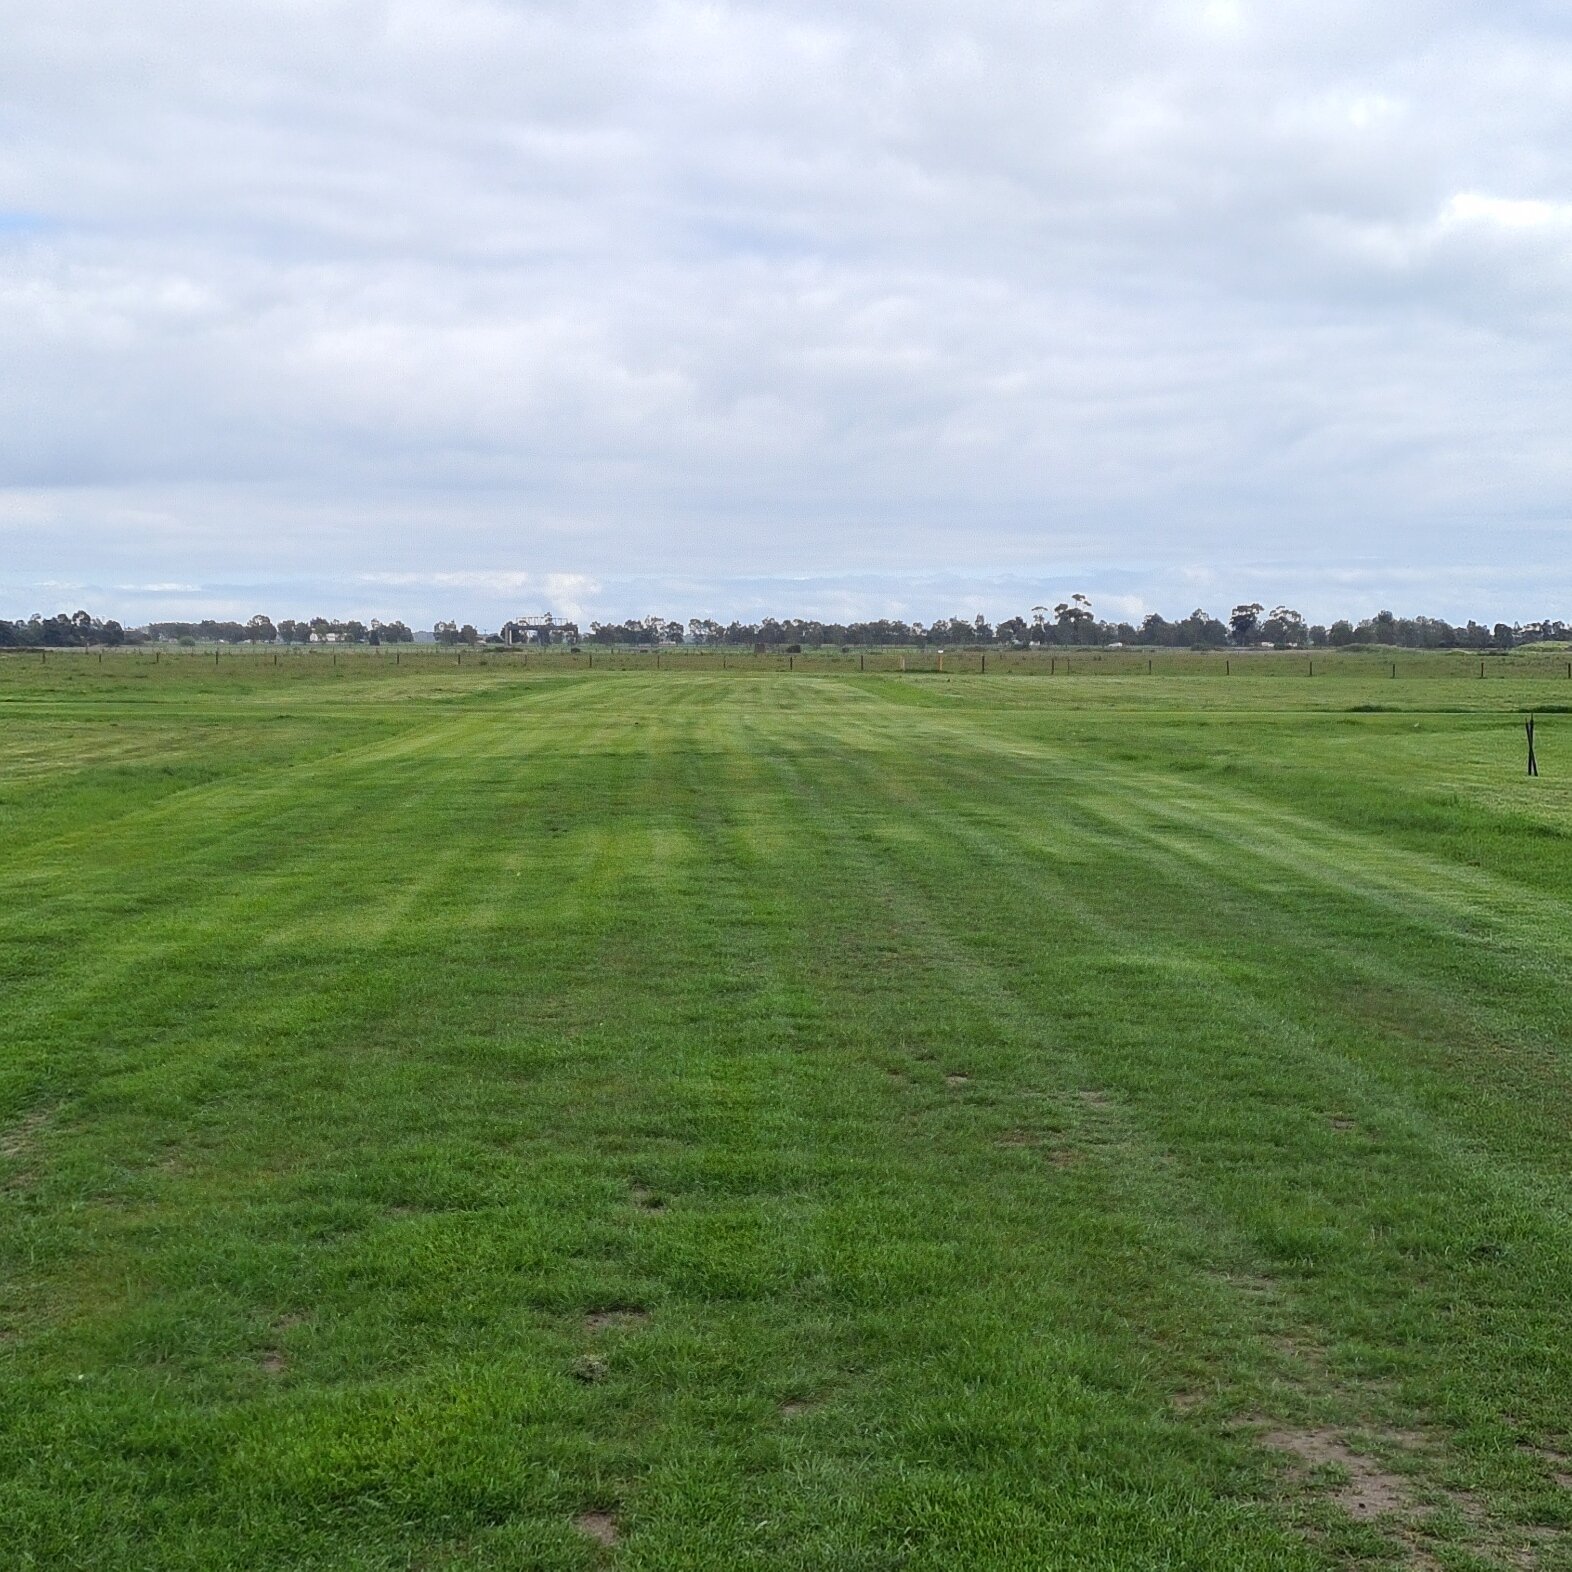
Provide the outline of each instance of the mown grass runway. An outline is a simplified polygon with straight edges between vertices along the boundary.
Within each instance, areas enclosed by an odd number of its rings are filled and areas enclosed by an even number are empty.
[[[0,662],[0,1562],[9,1568],[344,1568],[1227,1569],[1572,1567],[1571,714],[1541,720],[1539,780],[1524,779],[1519,709],[1564,696],[1542,673],[1395,682],[1381,669],[1291,684],[1260,663],[1242,678],[581,672],[549,664],[165,661]]]

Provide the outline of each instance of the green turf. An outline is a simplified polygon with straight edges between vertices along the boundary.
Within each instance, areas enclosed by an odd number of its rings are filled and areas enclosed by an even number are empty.
[[[341,1568],[1224,1569],[1572,1567],[1572,1022],[1572,691],[1553,661],[1425,659],[1276,660],[1132,656],[1080,674],[856,675],[855,656],[678,661],[448,656],[148,656],[0,659],[0,1564],[7,1568]],[[1540,709],[1540,779],[1523,777],[1521,709]]]

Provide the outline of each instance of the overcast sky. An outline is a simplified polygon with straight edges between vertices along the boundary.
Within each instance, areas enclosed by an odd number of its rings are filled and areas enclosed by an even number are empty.
[[[126,618],[212,614],[443,616],[810,613],[1001,616],[1082,589],[1103,613],[1286,599],[1315,617],[1377,609],[1502,616],[1572,615],[1572,12],[1564,4],[1325,0],[849,0],[739,4],[429,0],[0,0],[0,616],[81,606]]]

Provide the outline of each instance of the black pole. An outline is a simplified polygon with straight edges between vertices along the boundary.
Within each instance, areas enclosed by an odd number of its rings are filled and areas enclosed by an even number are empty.
[[[1535,751],[1535,716],[1531,713],[1525,723],[1525,727],[1527,739],[1527,774],[1532,777],[1537,777],[1538,773]]]

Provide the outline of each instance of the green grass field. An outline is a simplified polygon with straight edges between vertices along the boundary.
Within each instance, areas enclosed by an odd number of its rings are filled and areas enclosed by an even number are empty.
[[[1556,660],[1444,658],[1332,658],[1308,681],[1303,659],[1124,658],[1078,674],[860,674],[840,661],[570,665],[568,657],[168,656],[0,658],[0,1567],[113,1569],[1057,1569],[1572,1568],[1572,688]],[[1541,778],[1524,778],[1521,711],[1538,708]]]

